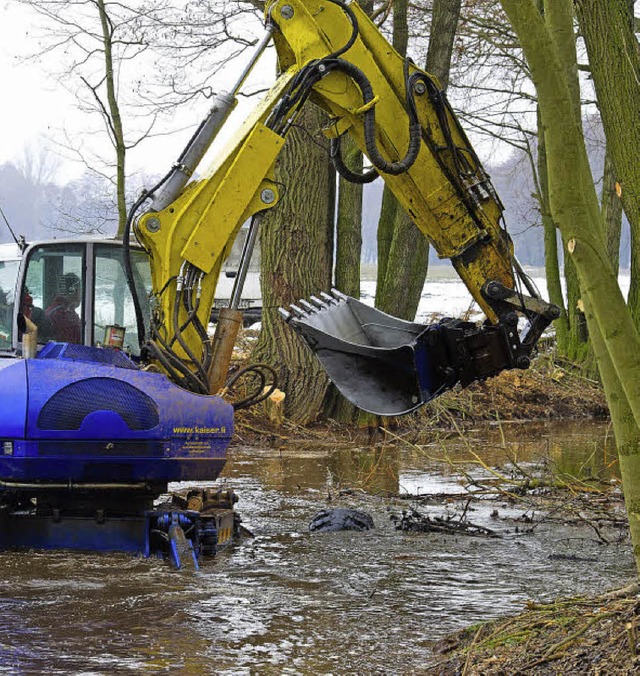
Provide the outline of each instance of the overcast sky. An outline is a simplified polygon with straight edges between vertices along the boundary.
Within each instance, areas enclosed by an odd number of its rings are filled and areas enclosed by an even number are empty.
[[[30,29],[29,14],[24,8],[9,0],[5,0],[2,5],[2,17],[0,21],[0,80],[3,86],[0,138],[0,162],[4,162],[20,155],[28,142],[63,126],[65,117],[70,111],[70,97],[56,82],[45,76],[36,64],[23,62],[33,42]]]
[[[26,7],[20,5],[14,0],[0,0],[0,80],[3,84],[3,100],[0,133],[0,163],[22,158],[26,146],[42,144],[42,137],[61,140],[65,131],[73,136],[77,132],[96,127],[97,119],[88,120],[86,114],[77,110],[76,100],[51,73],[56,71],[56,63],[45,63],[27,58],[38,50],[37,27],[32,23],[41,19]],[[164,123],[168,131],[177,131],[174,136],[162,136],[150,139],[131,155],[130,169],[163,174],[178,156],[192,129],[202,118],[211,106],[210,101],[202,97],[185,106],[176,118]],[[248,83],[248,88],[267,87],[273,80],[271,75],[275,70],[274,49],[262,58],[256,73]],[[65,182],[80,175],[85,167],[62,157],[57,177],[58,182]],[[224,135],[228,136],[241,122],[258,99],[249,100],[240,96],[238,107]],[[211,83],[214,89],[221,89],[236,77],[239,65],[249,58],[245,54],[238,62],[213,79]],[[106,140],[101,134],[96,134],[88,141],[98,149]],[[216,152],[222,144],[223,138],[211,151]],[[205,158],[200,169],[205,168],[210,158]]]

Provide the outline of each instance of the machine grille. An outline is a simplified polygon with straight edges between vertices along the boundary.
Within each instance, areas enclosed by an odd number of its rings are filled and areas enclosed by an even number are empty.
[[[79,430],[86,416],[97,411],[112,411],[119,415],[132,431],[151,430],[159,424],[158,406],[150,397],[128,383],[115,379],[114,378],[90,378],[67,385],[50,398],[42,408],[38,417],[38,428],[48,430]]]

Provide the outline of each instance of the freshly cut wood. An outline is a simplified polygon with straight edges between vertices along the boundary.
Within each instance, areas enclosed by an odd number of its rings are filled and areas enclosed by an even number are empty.
[[[286,396],[284,392],[278,389],[275,389],[270,396],[265,399],[263,403],[264,414],[268,419],[277,425],[281,425],[284,421],[284,403]],[[263,392],[268,389],[270,388],[264,388]]]

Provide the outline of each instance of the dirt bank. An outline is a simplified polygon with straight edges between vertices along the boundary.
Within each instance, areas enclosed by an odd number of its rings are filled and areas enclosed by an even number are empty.
[[[638,621],[640,617],[640,600],[638,596],[638,585],[593,598],[564,599],[548,604],[531,604],[526,611],[516,616],[470,627],[449,637],[438,644],[435,649],[437,664],[425,671],[432,676],[510,674],[640,674],[640,645],[638,633]]]

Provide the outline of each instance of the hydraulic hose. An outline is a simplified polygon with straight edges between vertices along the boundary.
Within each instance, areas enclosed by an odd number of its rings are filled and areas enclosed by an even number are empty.
[[[340,151],[341,143],[340,137],[331,139],[330,146],[330,157],[334,167],[339,174],[346,180],[352,183],[361,184],[367,184],[372,182],[379,177],[378,171],[373,168],[363,173],[358,173],[350,169],[345,163]]]

